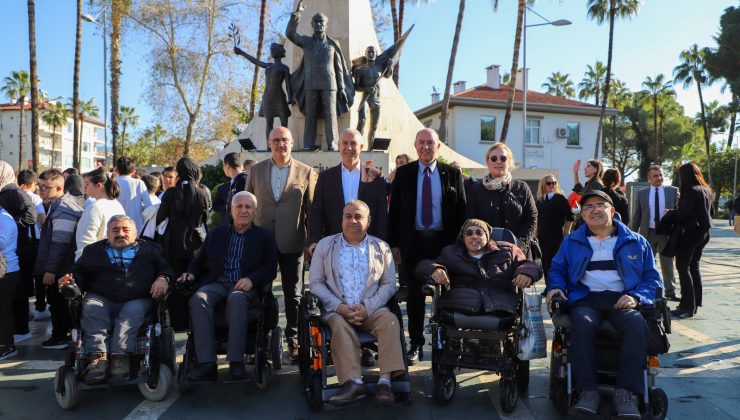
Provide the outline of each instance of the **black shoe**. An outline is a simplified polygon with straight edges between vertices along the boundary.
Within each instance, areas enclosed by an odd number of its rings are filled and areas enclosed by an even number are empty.
[[[243,380],[247,378],[247,374],[244,362],[230,362],[229,372],[231,380],[235,381],[239,380]]]
[[[342,405],[346,405],[359,400],[365,398],[367,394],[367,387],[363,384],[358,384],[351,380],[347,380],[341,387],[338,393],[329,398],[329,403],[340,406]]]
[[[52,337],[42,342],[41,347],[47,349],[60,349],[58,350],[64,349],[68,347],[70,343],[66,337],[62,339]]]
[[[210,362],[206,363],[200,363],[195,365],[189,374],[187,378],[188,381],[198,382],[209,381],[215,381],[217,376],[217,366],[215,362]]]
[[[694,311],[689,311],[682,309],[678,308],[680,309],[672,310],[671,313],[671,317],[677,319],[684,319],[693,317],[694,313]]]
[[[681,299],[674,294],[669,294],[671,295],[666,295],[665,298],[670,301],[676,302],[680,302]]]
[[[374,367],[375,365],[375,357],[372,350],[366,348],[362,350],[361,365],[363,367]]]
[[[408,364],[410,366],[416,365],[420,360],[423,360],[423,350],[422,345],[416,345],[412,344],[409,351],[407,352]]]
[[[16,356],[18,352],[15,346],[10,346],[2,345],[4,346],[0,346],[0,360],[4,360]]]

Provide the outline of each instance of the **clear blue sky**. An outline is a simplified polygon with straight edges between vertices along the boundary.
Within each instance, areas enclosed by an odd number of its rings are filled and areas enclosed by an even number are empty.
[[[670,78],[677,63],[679,52],[696,42],[700,46],[715,46],[712,36],[716,34],[720,15],[725,8],[739,3],[731,0],[708,0],[700,2],[684,0],[648,0],[643,3],[639,15],[630,21],[617,21],[615,33],[614,74],[631,89],[639,90],[645,77],[663,73]],[[543,26],[529,29],[527,65],[530,69],[530,89],[539,90],[546,77],[554,71],[569,73],[574,82],[580,81],[587,65],[607,58],[608,25],[600,26],[586,17],[585,0],[540,0],[533,10],[552,20],[567,19],[573,22],[572,26],[560,27]],[[458,1],[441,0],[417,7],[409,0],[406,10],[405,27],[416,22],[416,27],[403,50],[400,89],[413,110],[429,104],[432,85],[443,89],[458,6]],[[488,0],[468,0],[453,81],[466,80],[471,87],[485,82],[485,67],[491,64],[501,64],[503,73],[511,67],[516,8],[515,0],[500,0],[499,12],[493,13]],[[41,87],[52,97],[71,97],[74,52],[75,2],[71,0],[36,0],[37,55]],[[26,2],[5,0],[0,18],[0,27],[4,27],[3,57],[0,61],[0,77],[5,77],[13,70],[28,68]],[[140,127],[145,127],[153,121],[152,111],[143,98],[147,65],[144,61],[145,47],[136,39],[128,38],[123,45],[122,105],[134,106],[142,118]],[[94,97],[102,111],[103,86],[101,33],[95,26],[84,23],[80,92],[83,99]],[[677,86],[677,99],[691,116],[700,109],[695,87],[685,90]],[[729,94],[720,95],[718,86],[706,87],[705,100],[729,101]],[[539,18],[530,13],[528,24],[542,22]]]

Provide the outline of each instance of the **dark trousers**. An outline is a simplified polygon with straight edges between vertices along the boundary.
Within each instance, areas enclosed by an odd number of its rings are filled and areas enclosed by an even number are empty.
[[[681,292],[681,300],[678,306],[680,309],[692,312],[699,306],[702,306],[702,284],[699,266],[703,250],[710,238],[708,229],[695,228],[687,230],[681,235],[677,245],[675,260],[680,282]]]
[[[559,249],[563,239],[562,229],[558,231],[554,231],[540,232],[538,235],[538,239],[542,254],[541,262],[546,282],[548,278],[548,274],[552,260]]]
[[[333,142],[338,138],[337,130],[336,99],[337,91],[333,90],[311,90],[307,89],[304,91],[305,99],[305,116],[304,139],[304,148],[314,148],[316,144],[317,132],[317,123],[319,118],[324,118],[325,134],[328,149],[331,150],[334,148]],[[319,108],[324,112],[321,115],[317,112]]]
[[[167,300],[167,304],[172,326],[175,331],[187,331],[189,324],[189,296],[184,295],[181,290],[175,288],[169,296]],[[184,272],[186,271],[190,261],[188,258],[172,258],[168,262],[172,268],[176,280]]]
[[[608,320],[620,334],[619,360],[617,378],[617,388],[625,389],[637,394],[644,394],[644,380],[643,371],[646,365],[648,328],[645,320],[638,310],[617,310],[612,307],[624,293],[607,291],[589,293],[586,298],[576,302],[570,307],[569,314],[571,325],[569,352],[572,361],[573,384],[577,390],[598,390],[596,335],[602,322]]]
[[[32,268],[26,267],[26,270],[22,269],[19,272],[15,293],[12,300],[12,305],[14,316],[14,334],[27,334],[29,331],[29,294],[33,289],[33,277],[31,274]]]
[[[11,302],[19,279],[19,271],[10,273],[6,273],[4,277],[0,278],[0,345],[11,346],[14,344],[14,310]]]
[[[303,253],[283,253],[278,251],[277,256],[281,279],[283,293],[286,318],[285,337],[289,342],[297,339],[297,332],[298,310],[301,294],[301,284],[299,281],[303,263]]]
[[[69,332],[72,326],[70,315],[67,303],[59,291],[57,282],[56,281],[52,285],[47,286],[46,291],[47,300],[50,307],[52,330],[52,337],[59,340],[66,339]]]
[[[442,231],[415,231],[413,245],[402,248],[402,261],[400,266],[406,273],[406,279],[408,283],[407,311],[408,321],[408,329],[411,345],[423,345],[425,341],[423,332],[425,313],[425,297],[422,291],[422,287],[425,282],[424,278],[419,279],[415,275],[415,269],[419,262],[425,259],[433,259],[438,257],[444,244]]]
[[[35,308],[38,312],[42,312],[47,309],[46,291],[46,287],[43,283],[42,278],[43,280],[43,275],[34,275],[34,281],[35,295],[36,299],[34,304]]]

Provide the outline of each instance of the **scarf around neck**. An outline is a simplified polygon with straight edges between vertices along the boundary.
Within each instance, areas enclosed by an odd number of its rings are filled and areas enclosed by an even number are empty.
[[[511,173],[507,173],[507,174],[501,177],[496,178],[492,178],[490,174],[486,175],[486,176],[482,181],[484,188],[488,190],[502,190],[506,187],[511,183],[512,177]]]

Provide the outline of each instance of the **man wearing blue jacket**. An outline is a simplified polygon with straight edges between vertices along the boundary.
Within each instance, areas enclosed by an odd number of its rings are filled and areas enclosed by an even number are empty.
[[[642,394],[644,389],[643,370],[646,362],[648,330],[645,320],[637,309],[639,305],[653,305],[656,290],[662,283],[655,265],[653,253],[647,240],[613,218],[615,211],[611,197],[600,191],[592,191],[581,197],[581,216],[586,223],[565,239],[553,260],[549,274],[547,299],[548,305],[556,295],[568,304],[571,323],[570,359],[574,360],[572,373],[574,387],[581,392],[575,410],[585,414],[596,414],[599,410],[600,399],[597,376],[596,334],[602,321],[607,320],[620,332],[621,340],[617,385],[614,400],[618,416],[639,418],[638,401],[634,394]]]

